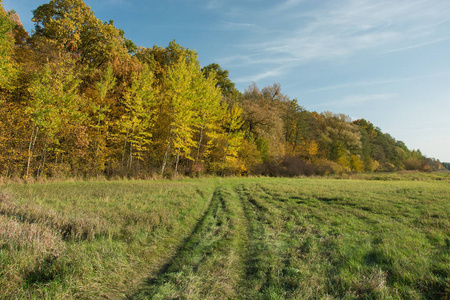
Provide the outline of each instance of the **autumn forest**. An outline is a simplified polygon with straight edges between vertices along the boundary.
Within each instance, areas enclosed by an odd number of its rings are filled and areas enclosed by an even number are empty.
[[[35,177],[63,177],[124,176],[143,178],[159,175],[170,177],[177,175],[195,176],[200,174],[290,176],[338,174],[352,172],[411,170],[425,171],[444,168],[439,161],[423,156],[419,150],[411,150],[364,118],[353,122],[347,115],[328,112],[318,113],[305,110],[298,101],[282,93],[280,85],[276,84],[261,88],[253,84],[243,92],[238,91],[228,76],[228,71],[217,64],[201,66],[196,52],[173,42],[166,47],[155,46],[147,48],[139,47],[125,37],[124,31],[115,27],[113,21],[105,22],[96,18],[93,11],[81,0],[53,0],[33,10],[35,30],[28,34],[16,13],[5,11],[0,0],[0,176],[24,178]]]

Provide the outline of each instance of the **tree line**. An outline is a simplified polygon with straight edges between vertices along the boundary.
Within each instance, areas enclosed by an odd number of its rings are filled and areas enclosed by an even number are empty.
[[[283,94],[278,84],[260,88],[253,84],[242,93],[238,91],[225,70],[215,63],[201,68],[196,51],[185,48],[173,41],[165,48],[157,46],[147,48],[139,47],[125,37],[123,30],[115,27],[113,21],[104,22],[95,17],[94,12],[81,0],[53,0],[33,10],[34,31],[30,35],[23,27],[16,13],[6,11],[0,1],[0,177],[115,176],[147,177],[156,174],[170,176],[175,174],[192,175],[204,173],[220,175],[234,175],[257,174],[276,176],[318,175],[348,172],[410,170],[429,170],[443,168],[439,161],[423,156],[420,151],[409,150],[404,143],[395,139],[364,119],[353,121],[346,115],[327,112],[320,113],[307,111],[297,101]]]

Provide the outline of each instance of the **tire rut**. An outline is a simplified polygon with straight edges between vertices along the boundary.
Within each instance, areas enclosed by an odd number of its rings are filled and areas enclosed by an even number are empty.
[[[266,226],[267,228],[265,212],[267,214],[267,209],[259,204],[256,200],[251,197],[245,187],[243,185],[236,187],[236,189],[247,220],[247,233],[249,238],[247,244],[247,251],[245,259],[245,276],[241,285],[243,288],[241,296],[246,299],[260,299],[264,296],[264,292],[271,283],[271,268],[268,260],[272,255],[267,239]]]
[[[230,235],[231,225],[230,209],[227,206],[224,196],[225,190],[221,187],[217,187],[212,194],[206,211],[202,217],[196,224],[190,235],[187,237],[174,256],[152,277],[147,280],[146,286],[128,299],[160,299],[195,298],[196,291],[204,296],[201,285],[204,281],[202,278],[205,272],[216,271],[218,269],[212,269],[211,265],[215,260],[218,253],[223,252],[223,247]],[[210,297],[217,299],[217,294]],[[220,263],[217,263],[217,268],[220,268]]]
[[[273,226],[273,219],[277,217],[273,211],[273,207],[267,205],[267,200],[262,201],[243,185],[235,187],[247,219],[248,229],[247,227],[248,235],[247,251],[245,261],[246,268],[245,276],[242,280],[240,285],[242,288],[241,297],[245,299],[282,299],[289,298],[289,293],[290,287],[288,283],[283,281],[283,274],[289,267],[289,255],[285,252],[284,247],[288,242],[276,235]],[[255,186],[258,190],[262,190],[260,186]],[[272,198],[264,189],[264,193]]]

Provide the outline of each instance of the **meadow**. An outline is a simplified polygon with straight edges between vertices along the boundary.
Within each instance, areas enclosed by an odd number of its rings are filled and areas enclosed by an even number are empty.
[[[137,180],[52,182],[28,184],[20,183],[3,183],[0,187],[0,298],[6,299],[236,299],[450,299],[450,174],[409,174],[359,175],[352,178],[218,178],[141,181]]]

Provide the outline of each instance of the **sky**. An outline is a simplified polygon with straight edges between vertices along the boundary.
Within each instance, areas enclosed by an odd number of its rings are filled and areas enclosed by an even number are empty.
[[[279,82],[284,94],[297,99],[299,104],[309,111],[343,113],[354,119],[364,118],[407,145],[411,149],[420,149],[424,155],[438,159],[443,162],[450,162],[450,0],[205,0],[155,0],[149,1],[127,0],[84,0],[102,21],[114,20],[116,27],[125,30],[125,36],[139,46],[148,47],[155,45],[166,47],[173,39],[182,46],[197,51],[202,67],[214,62],[229,70],[229,76],[241,93],[254,82],[261,88]],[[2,0],[6,9],[15,9],[27,30],[33,30],[32,10],[49,1],[35,0]]]

